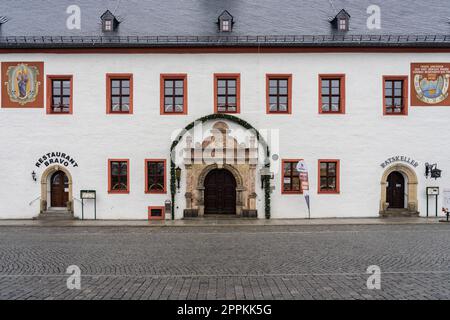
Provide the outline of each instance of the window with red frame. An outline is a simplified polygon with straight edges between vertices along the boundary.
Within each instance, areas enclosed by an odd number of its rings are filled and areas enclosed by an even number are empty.
[[[121,193],[129,191],[129,179],[128,175],[129,171],[129,160],[110,160],[109,163],[110,176],[109,183],[110,181],[109,190],[112,193]]]
[[[239,113],[239,75],[215,75],[215,93],[216,91],[215,100],[215,111],[218,113]]]
[[[161,114],[187,114],[187,76],[184,74],[161,74]]]
[[[269,75],[267,79],[268,83],[267,86],[268,94],[267,92],[268,106],[268,113],[290,113],[290,86],[291,80],[290,76],[281,76]]]
[[[328,113],[341,114],[345,113],[345,75],[337,74],[335,75],[319,75],[319,113]]]
[[[282,183],[282,193],[301,193],[301,186],[300,182],[299,173],[296,168],[298,160],[283,160],[282,164],[283,168]]]
[[[165,160],[146,160],[146,193],[166,193],[166,186],[165,181],[166,177],[165,172]]]
[[[319,160],[319,192],[328,193],[335,193],[339,192],[339,162],[335,160]]]
[[[406,100],[407,102],[406,93],[406,80],[398,78],[399,79],[389,78],[384,80],[384,114],[390,115],[401,114],[406,114]]]
[[[131,93],[130,84],[131,82],[129,78],[121,78],[123,79],[115,78],[111,78],[110,81],[111,90],[110,103],[110,113],[129,113],[131,109],[130,106],[130,91]]]
[[[341,85],[340,83],[340,79],[321,79],[321,86],[322,104],[321,108],[322,112],[340,112],[341,108],[341,101],[340,97],[341,97],[340,89]]]
[[[71,79],[67,78],[62,79],[52,78],[51,81],[52,94],[51,99],[50,113],[71,113]]]

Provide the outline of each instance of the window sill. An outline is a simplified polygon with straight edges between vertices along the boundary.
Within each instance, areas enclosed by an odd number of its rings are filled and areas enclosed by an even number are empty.
[[[296,195],[303,194],[303,192],[301,191],[282,191],[281,193],[285,195]]]
[[[146,189],[145,194],[167,194],[167,191],[166,190],[162,191],[151,191],[147,190]]]
[[[219,114],[238,114],[241,112],[235,111],[217,111],[214,113]]]
[[[387,116],[406,116],[409,114],[405,113],[385,113],[382,115]]]
[[[130,193],[129,190],[120,191],[108,190],[108,194],[128,194]]]
[[[318,193],[319,194],[340,194],[340,191],[323,191],[319,190]]]
[[[324,114],[339,115],[343,115],[346,113],[344,112],[340,112],[342,111],[336,112],[327,111],[323,111],[318,114]]]
[[[269,114],[278,114],[285,115],[289,115],[292,113],[289,111],[270,111],[266,113]]]
[[[183,112],[165,112],[161,113],[161,115],[187,115],[187,113]]]

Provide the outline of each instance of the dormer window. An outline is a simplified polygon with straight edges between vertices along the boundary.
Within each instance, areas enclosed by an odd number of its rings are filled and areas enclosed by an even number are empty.
[[[105,20],[104,23],[104,31],[112,31],[113,29],[113,24],[112,20]]]
[[[343,9],[330,21],[334,28],[340,31],[342,31],[344,32],[349,30],[349,24],[350,16],[345,9]]]
[[[233,16],[226,10],[219,15],[218,20],[219,28],[220,32],[230,32],[232,31],[233,23]]]
[[[220,31],[224,31],[226,32],[230,31],[230,21],[228,20],[223,20],[222,23],[222,28],[221,28],[222,30]]]
[[[101,16],[102,24],[102,31],[105,32],[110,32],[115,31],[119,23],[119,22],[115,16],[108,10]]]
[[[345,31],[349,30],[347,28],[347,20],[345,19],[339,19],[339,30],[341,31]]]

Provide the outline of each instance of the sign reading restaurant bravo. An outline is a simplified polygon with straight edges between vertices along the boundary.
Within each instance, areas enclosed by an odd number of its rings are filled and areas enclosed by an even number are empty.
[[[35,165],[39,168],[43,166],[47,167],[52,164],[60,164],[66,167],[70,165],[74,167],[78,167],[78,165],[76,161],[69,155],[65,153],[59,152],[50,152],[40,157],[42,158],[39,158]]]
[[[450,106],[449,88],[450,80],[450,63],[411,63],[411,106]]]
[[[404,162],[409,164],[416,168],[417,166],[418,168],[419,163],[411,158],[404,156],[396,156],[386,159],[382,164],[381,162],[381,166],[383,169],[385,168],[390,164],[396,162]]]

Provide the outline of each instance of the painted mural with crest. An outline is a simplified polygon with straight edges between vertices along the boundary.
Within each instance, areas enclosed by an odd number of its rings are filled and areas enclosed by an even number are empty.
[[[44,65],[43,62],[2,62],[2,108],[19,108],[23,107],[38,108],[42,108],[44,103],[43,94],[43,69]]]
[[[450,106],[449,88],[450,80],[450,63],[411,63],[411,106]]]

